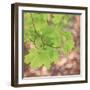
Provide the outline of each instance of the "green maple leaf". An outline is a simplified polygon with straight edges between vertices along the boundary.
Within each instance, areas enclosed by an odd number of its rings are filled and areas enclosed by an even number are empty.
[[[48,69],[50,66],[51,62],[57,62],[55,61],[59,59],[58,58],[59,54],[53,49],[48,47],[49,48],[41,49],[31,49],[29,54],[25,56],[25,62],[26,64],[31,63],[30,65],[34,68],[36,68],[42,66],[44,64]]]

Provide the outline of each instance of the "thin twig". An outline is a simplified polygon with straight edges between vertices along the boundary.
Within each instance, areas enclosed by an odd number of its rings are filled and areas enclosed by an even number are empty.
[[[33,26],[36,33],[36,34],[40,36],[36,29],[34,22],[34,20],[31,12],[31,17]]]

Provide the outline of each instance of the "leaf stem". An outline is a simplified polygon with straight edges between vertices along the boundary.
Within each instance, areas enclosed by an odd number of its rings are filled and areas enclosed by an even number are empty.
[[[33,23],[34,30],[36,33],[36,34],[40,36],[36,29],[34,22],[34,20],[32,14],[33,13],[31,13],[32,25]]]

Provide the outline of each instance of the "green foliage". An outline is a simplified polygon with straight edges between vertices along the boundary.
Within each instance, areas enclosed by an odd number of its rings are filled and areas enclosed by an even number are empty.
[[[25,63],[27,64],[31,62],[31,66],[35,68],[36,68],[44,64],[47,68],[49,68],[51,63],[52,62],[58,59],[59,54],[53,49],[48,47],[49,48],[44,49],[40,49],[34,48],[36,49],[31,49],[29,54],[25,56]]]
[[[30,14],[29,13],[25,13],[24,16],[24,42],[29,41],[30,36],[30,32],[29,31],[31,27],[30,22],[31,24],[31,20],[28,18],[30,18]]]
[[[66,54],[70,52],[72,49],[73,47],[74,49],[74,43],[73,38],[71,32],[66,32],[62,35],[64,36],[63,39],[64,44],[63,48],[63,52]]]
[[[50,20],[48,23],[48,14],[38,13],[30,13],[25,12],[24,15],[24,42],[32,42],[35,47],[36,48],[32,48],[29,50],[29,54],[25,55],[25,58],[24,63],[27,64],[31,63],[31,66],[34,68],[40,67],[43,64],[47,67],[49,68],[51,63],[54,62],[56,62],[59,58],[61,52],[65,53],[63,54],[68,54],[74,47],[74,43],[73,38],[71,32],[67,31],[64,31],[69,28],[70,25],[69,25],[72,20],[70,20],[74,17],[72,15],[60,14],[51,14],[54,16],[49,19]]]

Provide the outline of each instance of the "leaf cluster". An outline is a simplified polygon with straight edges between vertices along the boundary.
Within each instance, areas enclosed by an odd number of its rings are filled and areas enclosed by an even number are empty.
[[[29,42],[34,43],[32,44],[36,47],[29,50],[29,54],[25,55],[25,58],[24,63],[27,64],[31,63],[30,65],[34,68],[40,67],[43,64],[47,67],[49,68],[51,63],[54,62],[55,62],[59,59],[60,53],[68,54],[74,47],[74,44],[73,37],[70,31],[64,30],[67,29],[68,29],[70,25],[70,21],[71,22],[73,17],[72,15],[62,14],[52,14],[52,18],[51,16],[48,23],[48,14],[42,13],[33,13],[25,12],[24,15],[24,42]]]

